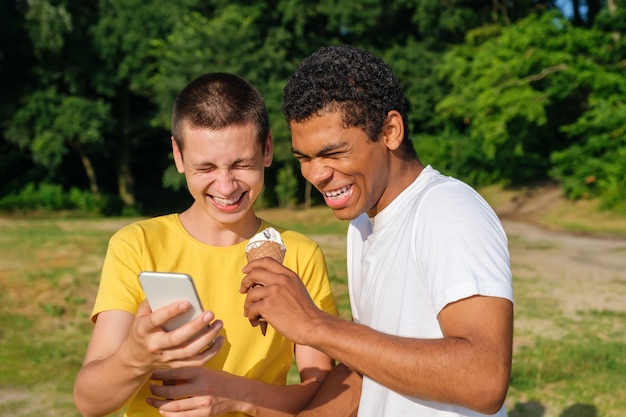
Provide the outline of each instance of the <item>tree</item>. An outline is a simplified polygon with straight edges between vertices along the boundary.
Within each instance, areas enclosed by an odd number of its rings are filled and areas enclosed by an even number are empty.
[[[470,157],[476,165],[467,166],[467,170],[487,170],[511,184],[521,184],[547,178],[550,167],[549,157],[553,151],[564,149],[572,144],[571,138],[565,135],[560,127],[574,122],[585,112],[592,87],[589,74],[603,74],[605,70],[598,58],[606,38],[603,34],[575,27],[557,14],[550,12],[531,16],[508,28],[501,28],[496,35],[485,40],[475,32],[470,32],[468,44],[455,49],[448,54],[442,69],[442,75],[452,86],[452,90],[437,106],[442,122],[451,123],[471,141],[478,145],[466,147],[479,153]],[[475,46],[471,42],[473,37],[479,41]]]
[[[275,142],[275,163],[267,170],[265,204],[280,203],[276,190],[303,190],[308,200],[311,187],[299,176],[297,187],[287,181],[293,161],[288,128],[281,112],[282,88],[301,60],[322,45],[352,43],[377,53],[391,65],[405,87],[411,128],[421,157],[479,184],[501,177],[513,185],[557,174],[549,155],[583,143],[595,117],[586,111],[612,108],[619,114],[619,100],[608,98],[601,86],[620,71],[625,49],[623,0],[608,0],[609,7],[596,12],[597,0],[577,3],[582,11],[584,3],[594,24],[577,27],[556,14],[546,14],[556,8],[553,0],[525,0],[510,2],[498,0],[378,0],[298,1],[102,0],[84,3],[65,0],[19,0],[0,4],[0,47],[1,79],[0,124],[10,142],[0,138],[0,147],[11,154],[0,173],[4,178],[26,159],[35,162],[21,180],[4,181],[0,193],[41,178],[66,185],[79,160],[85,179],[76,180],[83,189],[118,196],[127,208],[138,208],[171,192],[159,186],[183,184],[168,159],[171,103],[179,90],[190,80],[208,71],[233,71],[254,83],[266,99]],[[614,91],[622,91],[616,81],[612,80]],[[521,21],[530,12],[537,16]]]
[[[8,139],[22,148],[28,150],[32,155],[34,162],[52,171],[58,169],[69,149],[75,151],[79,157],[89,184],[89,189],[93,194],[98,195],[99,189],[97,176],[92,159],[93,154],[100,154],[105,151],[104,142],[104,131],[109,122],[109,105],[100,100],[89,100],[83,97],[69,96],[64,96],[58,93],[56,88],[52,87],[46,90],[39,90],[29,96],[20,110],[16,112],[6,133]]]
[[[620,4],[616,1],[598,15],[596,22],[597,30],[605,36],[595,49],[599,61],[603,63],[603,70],[584,74],[585,81],[592,91],[589,96],[588,109],[583,116],[573,123],[562,128],[565,134],[575,143],[571,146],[552,155],[553,168],[551,174],[562,182],[565,194],[571,198],[599,197],[603,207],[623,212],[626,207],[626,163],[626,81],[624,77],[624,64],[626,57],[626,43],[622,35],[626,27],[626,1]]]
[[[36,59],[33,47],[25,27],[25,19],[15,2],[0,2],[0,142],[0,152],[2,159],[0,166],[0,196],[7,194],[19,188],[26,181],[33,181],[45,174],[37,168],[28,157],[17,145],[6,140],[4,133],[9,121],[20,106],[20,98],[31,89],[32,80],[30,71],[24,69],[34,68]]]
[[[135,183],[132,153],[139,143],[161,133],[150,128],[150,122],[154,109],[145,97],[151,90],[151,78],[155,70],[156,62],[150,54],[152,42],[156,39],[162,39],[170,32],[175,22],[179,21],[198,2],[194,0],[180,1],[153,0],[149,1],[133,0],[99,0],[99,17],[97,23],[93,28],[93,39],[102,63],[106,75],[99,80],[97,87],[98,91],[114,103],[113,111],[116,121],[116,126],[113,138],[116,144],[113,148],[116,152],[115,159],[117,167],[118,189],[119,196],[127,207],[136,206]]]
[[[283,146],[287,138],[286,125],[281,122],[280,100],[282,88],[287,71],[284,66],[285,54],[282,44],[285,34],[281,28],[270,27],[264,28],[259,26],[260,19],[267,12],[266,5],[258,4],[249,6],[230,4],[215,9],[210,18],[198,12],[193,12],[183,17],[168,36],[161,40],[154,40],[152,44],[151,56],[158,59],[158,68],[151,81],[153,88],[152,98],[159,110],[153,120],[153,124],[169,130],[172,103],[177,93],[191,80],[205,73],[214,71],[235,73],[245,78],[259,88],[265,99],[272,123],[275,145],[275,162],[290,157],[290,149]],[[175,173],[174,167],[170,165],[164,174],[164,184],[177,188],[183,184],[183,178]],[[271,184],[272,170],[268,170],[268,176]],[[266,188],[270,194],[272,186]]]

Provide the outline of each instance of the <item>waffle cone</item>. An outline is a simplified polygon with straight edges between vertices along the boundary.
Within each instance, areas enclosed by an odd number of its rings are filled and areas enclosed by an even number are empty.
[[[271,241],[264,241],[266,242],[261,242],[257,245],[248,249],[246,253],[247,258],[248,262],[265,257],[270,257],[276,260],[280,263],[283,262],[286,250],[279,244],[275,242]]]

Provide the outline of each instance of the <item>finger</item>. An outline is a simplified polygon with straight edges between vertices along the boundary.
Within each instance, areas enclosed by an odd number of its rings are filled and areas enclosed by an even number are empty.
[[[168,352],[168,361],[193,361],[185,366],[189,366],[205,359],[207,355],[214,356],[219,349],[215,350],[215,346],[218,340],[223,339],[219,334],[223,328],[223,324],[220,320],[216,320],[208,327],[204,326],[199,329],[189,323],[174,331],[167,334],[172,338],[171,345],[176,347]]]
[[[182,367],[184,368],[167,369],[163,369],[154,371],[149,379],[160,381],[167,380],[187,380],[195,378],[198,374],[198,368],[194,367]]]
[[[261,306],[258,304],[266,298],[269,293],[269,289],[267,287],[260,285],[256,285],[248,290],[247,296],[244,302],[244,316],[249,318],[253,325],[258,322],[259,317],[262,317],[262,314],[259,310]]]
[[[169,400],[160,398],[148,397],[146,401],[151,406],[156,408],[160,408],[173,400]],[[155,395],[157,394],[152,394]]]
[[[248,293],[249,290],[257,286],[265,286],[265,283],[261,279],[261,275],[257,273],[250,273],[242,279],[241,285],[239,291],[242,294]],[[252,271],[257,271],[256,269]]]
[[[266,269],[272,271],[276,271],[278,267],[284,267],[283,264],[270,257],[263,257],[252,261],[243,267],[242,272],[246,274],[253,270],[258,268],[262,269]]]
[[[148,403],[160,409],[159,410],[160,414],[166,417],[182,415],[189,416],[204,416],[210,414],[206,414],[206,410],[201,409],[207,407],[206,402],[202,398],[196,397],[186,397],[175,400],[161,400],[157,398],[148,398]]]
[[[269,257],[265,257],[253,261],[247,264],[242,270],[242,272],[247,275],[242,279],[242,283],[240,289],[240,293],[245,293],[252,287],[256,285],[273,285],[278,278],[282,275],[291,275],[296,274],[279,262]]]
[[[241,270],[245,275],[254,269],[259,268],[265,268],[266,261],[272,261],[277,262],[273,259],[268,257],[264,257],[262,258],[256,259],[247,263]]]
[[[161,399],[171,400],[175,399],[182,398],[189,395],[183,393],[188,390],[184,385],[188,385],[188,382],[185,380],[167,380],[172,382],[168,384],[150,384],[150,390],[153,395]]]
[[[223,336],[219,336],[207,343],[203,343],[195,340],[194,344],[178,350],[167,352],[167,361],[165,366],[172,368],[191,367],[199,367],[204,365],[210,360],[217,355],[225,342],[225,338]]]
[[[193,340],[194,338],[199,337],[208,332],[214,333],[213,338],[214,338],[222,327],[222,322],[219,320],[212,321],[215,317],[214,313],[210,311],[206,311],[177,329],[169,332],[170,337],[173,344],[176,345]]]
[[[150,316],[150,322],[153,327],[161,327],[169,320],[188,311],[191,307],[191,304],[187,301],[178,301],[180,302],[175,302],[161,308],[155,310]]]

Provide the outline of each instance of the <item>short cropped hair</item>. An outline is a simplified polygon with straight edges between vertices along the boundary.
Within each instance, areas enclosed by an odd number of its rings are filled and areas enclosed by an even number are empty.
[[[264,147],[270,130],[269,120],[264,100],[258,89],[245,79],[233,74],[216,72],[203,75],[190,82],[178,95],[174,101],[172,115],[172,135],[181,152],[184,146],[183,129],[183,122],[187,122],[195,128],[204,128],[215,131],[232,126],[240,126],[252,123],[256,126],[258,137],[262,147]]]
[[[389,66],[381,59],[369,52],[350,45],[341,45],[321,48],[304,60],[289,79],[283,91],[282,111],[288,123],[305,121],[314,115],[320,115],[332,111],[341,111],[343,123],[348,127],[360,127],[368,136],[371,141],[378,141],[385,121],[390,110],[397,110],[402,117],[404,128],[402,146],[403,156],[410,159],[417,157],[410,138],[404,93],[399,81]]]

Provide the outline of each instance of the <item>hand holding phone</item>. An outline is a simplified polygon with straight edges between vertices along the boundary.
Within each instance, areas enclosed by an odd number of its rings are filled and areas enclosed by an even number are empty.
[[[204,311],[192,277],[188,274],[167,272],[160,272],[144,271],[139,274],[139,280],[147,299],[151,309],[154,311],[160,308],[178,301],[187,301],[191,304],[191,308],[187,311],[167,321],[163,326],[164,330],[169,331],[174,330],[197,317]]]

